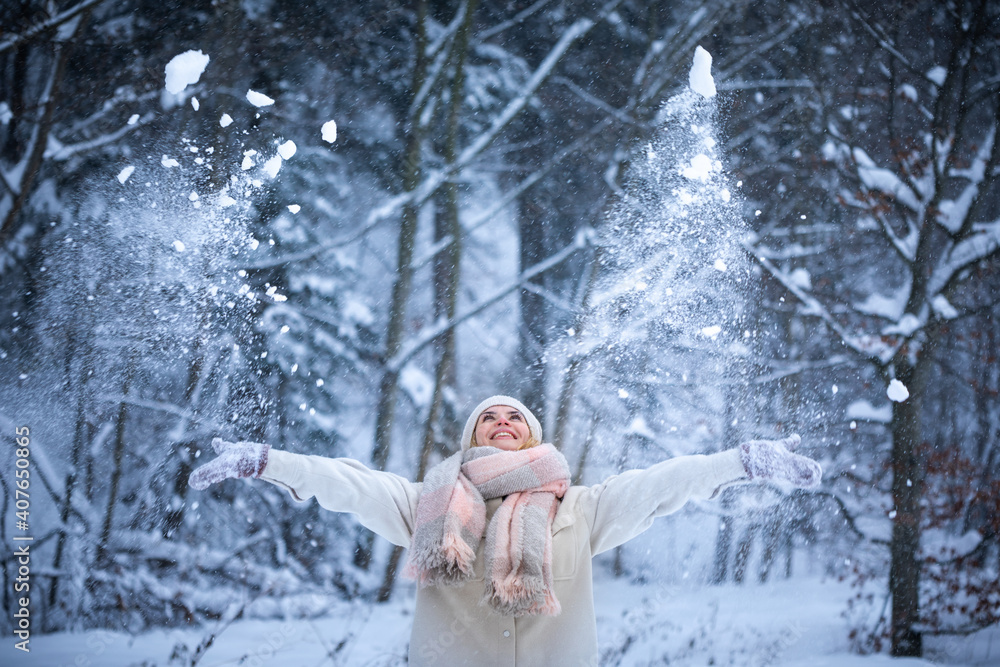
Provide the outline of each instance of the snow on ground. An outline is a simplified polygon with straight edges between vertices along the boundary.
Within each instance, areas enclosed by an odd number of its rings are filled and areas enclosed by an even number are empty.
[[[861,656],[849,653],[846,620],[840,615],[852,590],[845,584],[813,578],[781,581],[761,585],[705,587],[695,585],[674,587],[653,583],[639,585],[600,576],[595,585],[602,664],[634,667],[656,664],[697,665],[771,665],[787,667],[915,667],[936,664],[981,666],[1000,664],[1000,628],[993,628],[968,638],[927,638],[927,659],[892,660],[885,655]],[[414,593],[411,586],[401,584],[393,601],[384,605],[331,601],[328,613],[313,620],[239,620],[221,632],[200,662],[201,667],[285,665],[331,666],[338,665],[388,666],[405,664]],[[189,659],[171,662],[171,656],[193,652],[211,625],[196,629],[161,630],[134,636],[111,632],[63,633],[32,637],[30,655],[14,649],[12,638],[0,645],[0,664],[12,666],[62,667],[72,665],[99,665],[103,667],[164,667],[190,663]]]

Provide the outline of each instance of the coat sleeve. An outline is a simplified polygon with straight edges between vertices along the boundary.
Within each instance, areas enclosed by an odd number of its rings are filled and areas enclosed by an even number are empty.
[[[396,474],[373,470],[352,459],[302,455],[271,449],[268,456],[268,462],[260,478],[287,490],[296,501],[304,501],[314,496],[319,505],[328,510],[355,514],[361,524],[396,545],[408,547],[412,538],[417,503],[422,485],[411,482]]]
[[[722,488],[747,477],[736,449],[709,455],[681,456],[661,462],[643,470],[631,470],[609,478],[603,483],[586,488],[578,500],[578,508],[590,526],[592,551],[594,555],[621,545],[649,528],[655,518],[675,512],[691,499],[708,499],[715,496]]]

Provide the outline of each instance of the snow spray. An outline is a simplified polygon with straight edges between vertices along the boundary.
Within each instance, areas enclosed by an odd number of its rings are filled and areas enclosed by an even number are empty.
[[[710,73],[711,56],[699,46],[690,75],[691,87],[668,100],[657,116],[657,135],[640,149],[630,165],[620,197],[603,230],[600,283],[592,303],[592,324],[581,344],[589,349],[604,346],[605,372],[621,378],[621,384],[611,387],[612,399],[635,398],[635,392],[623,384],[665,381],[668,376],[688,382],[691,378],[678,365],[699,368],[703,376],[710,370],[722,373],[729,357],[743,352],[749,333],[743,322],[743,306],[751,270],[741,243],[747,230],[741,214],[740,183],[732,184],[722,165],[715,126],[715,85]],[[632,411],[651,407],[648,402]]]

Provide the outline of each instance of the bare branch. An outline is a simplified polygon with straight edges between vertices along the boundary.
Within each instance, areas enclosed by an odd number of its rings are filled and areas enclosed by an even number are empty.
[[[154,113],[148,113],[133,124],[124,126],[113,132],[105,134],[90,140],[62,146],[50,153],[45,153],[45,157],[58,161],[65,161],[76,155],[113,143],[138,128],[149,123],[156,118]]]
[[[880,366],[885,365],[895,354],[901,343],[891,346],[875,346],[865,345],[863,341],[849,332],[845,326],[838,322],[823,304],[796,284],[784,273],[765,257],[760,254],[752,244],[745,242],[744,247],[748,254],[774,277],[806,307],[806,314],[817,317],[833,330],[847,347],[864,358],[874,361]]]
[[[23,32],[0,43],[0,54],[10,49],[49,31],[71,20],[83,12],[96,6],[106,0],[85,0],[78,4],[30,28]]]
[[[450,320],[440,320],[424,331],[421,335],[402,345],[398,353],[386,361],[387,372],[399,373],[409,360],[440,336],[489,307],[512,292],[518,289],[535,277],[561,263],[578,251],[591,243],[591,230],[581,230],[574,241],[555,254],[524,271],[511,282],[495,291],[490,295],[462,311]]]
[[[475,36],[474,42],[478,43],[483,42],[513,26],[522,22],[528,17],[539,10],[551,1],[549,0],[537,0],[537,1],[514,16],[510,19],[499,24]]]

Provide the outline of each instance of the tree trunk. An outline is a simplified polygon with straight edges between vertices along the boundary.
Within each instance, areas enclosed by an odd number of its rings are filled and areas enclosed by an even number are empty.
[[[459,287],[462,240],[462,230],[460,218],[458,183],[450,179],[442,188],[442,210],[436,219],[435,242],[451,236],[451,243],[434,258],[435,318],[450,320],[455,317]],[[455,382],[455,345],[454,328],[449,328],[436,343],[439,354],[435,372],[434,390],[425,428],[417,479],[422,479],[432,450],[442,431],[440,424],[446,391]],[[451,84],[444,153],[445,161],[451,165],[457,158],[458,135],[461,106],[464,97],[465,71],[471,22],[478,0],[467,0],[464,18],[456,34],[452,58],[454,69]],[[396,546],[391,554],[377,598],[380,603],[390,598],[403,548]]]
[[[734,533],[732,511],[734,504],[734,490],[728,489],[722,491],[721,501],[723,518],[717,532],[713,566],[712,583],[717,584],[725,583],[729,573],[729,563]],[[735,395],[730,383],[724,388],[725,394],[724,421],[722,449],[726,449],[736,447],[740,439],[740,433],[737,429],[737,408],[736,404],[739,399]]]
[[[732,548],[733,536],[732,519],[730,515],[734,504],[733,496],[734,492],[731,488],[723,491],[721,502],[723,518],[717,532],[713,566],[712,583],[721,585],[727,581],[729,574],[729,568],[730,552]]]
[[[541,423],[545,423],[545,365],[543,357],[547,341],[547,330],[545,312],[545,299],[532,291],[521,289],[520,294],[521,328],[519,337],[518,368],[514,369],[515,375],[512,379],[520,392],[522,402],[532,408]],[[520,264],[522,272],[547,256],[545,237],[544,210],[530,197],[521,197],[519,216]],[[544,276],[538,276],[530,282],[543,288]]]
[[[129,411],[127,399],[136,369],[136,363],[139,357],[137,351],[131,351],[126,365],[122,387],[123,400],[119,407],[115,425],[115,436],[108,498],[103,525],[98,546],[97,561],[106,565],[110,560],[110,544],[112,532],[114,511],[118,498],[123,464],[125,445],[125,429]]]
[[[58,534],[52,568],[57,573],[52,579],[52,583],[49,593],[49,608],[53,610],[59,603],[59,593],[61,577],[60,573],[63,566],[63,557],[69,537],[66,528],[70,519],[73,495],[81,465],[81,456],[90,441],[91,431],[86,413],[87,405],[87,384],[92,368],[90,350],[78,344],[78,336],[85,335],[84,331],[89,331],[89,327],[80,332],[72,332],[67,343],[70,361],[69,373],[78,370],[78,374],[75,379],[70,375],[70,381],[75,390],[75,423],[69,471],[66,475],[63,500],[60,510],[60,519],[63,530]],[[72,361],[77,358],[80,360],[79,369],[73,369]]]
[[[919,450],[920,438],[919,405],[916,369],[903,361],[896,368],[896,377],[911,390],[911,397],[904,402],[892,402],[892,455],[891,462],[893,475],[891,492],[895,514],[892,525],[891,560],[889,578],[889,590],[892,598],[891,615],[891,655],[898,657],[918,657],[922,655],[922,635],[915,627],[919,620],[920,550],[920,504],[922,481],[922,469]]]
[[[387,324],[384,358],[387,362],[399,352],[404,337],[406,310],[412,283],[412,262],[419,210],[419,205],[408,203],[402,208],[397,250],[397,269],[392,291]],[[383,373],[379,386],[372,464],[377,469],[384,469],[389,459],[398,385],[398,371],[386,368]],[[403,186],[405,192],[412,192],[419,184],[421,173],[421,153],[423,137],[420,121],[422,106],[411,106],[408,121],[407,145],[403,161]],[[423,86],[428,74],[426,57],[427,39],[427,0],[418,0],[414,39],[415,59],[411,85],[411,94],[414,100]],[[370,564],[374,536],[368,531],[359,540],[354,556],[355,565],[367,570]]]
[[[17,193],[12,193],[12,204],[0,226],[0,247],[16,234],[19,214],[32,193],[34,184],[42,169],[45,151],[48,146],[48,139],[54,123],[56,112],[63,100],[59,96],[63,78],[74,43],[89,21],[90,9],[81,12],[71,33],[62,40],[55,41],[52,67],[40,100],[41,112],[27,147],[28,153],[17,187]]]

